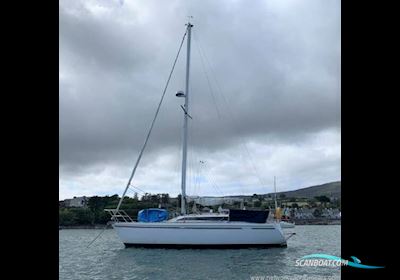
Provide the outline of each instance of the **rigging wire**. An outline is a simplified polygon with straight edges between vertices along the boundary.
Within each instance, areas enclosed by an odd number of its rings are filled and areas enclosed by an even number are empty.
[[[226,98],[216,78],[215,72],[214,71],[203,48],[202,47],[199,39],[196,39],[197,44],[199,49],[203,55],[204,58],[213,75],[214,80],[220,94],[223,99],[223,100],[226,105],[225,107],[228,109],[228,113],[232,119],[233,121],[233,126],[237,133],[239,131],[236,125],[234,115],[231,110],[228,103]],[[254,173],[256,176],[259,182],[261,187],[267,186],[266,185],[261,178],[257,169],[255,165],[246,143],[240,143],[240,144],[244,149],[248,156],[248,158]]]
[[[187,193],[191,193],[192,195],[196,195],[197,190],[196,185],[196,166],[195,164],[196,160],[196,156],[193,150],[195,149],[188,149],[188,161],[189,165],[188,172],[189,174],[188,187]],[[195,143],[194,142],[195,138],[193,136],[193,132],[194,128],[195,120],[191,119],[193,120],[189,123],[193,124],[188,126],[188,131],[189,135],[188,136],[189,142]],[[192,102],[194,99],[195,94],[191,94],[190,97],[191,103],[195,104]],[[190,92],[194,92],[191,83],[190,86]],[[192,113],[191,113],[194,117],[195,112],[192,106]]]
[[[194,171],[193,162],[194,155],[193,154],[193,149],[188,149],[188,162],[189,164],[188,173],[190,179],[188,180],[189,192],[193,193],[194,191],[194,179],[193,181],[194,176],[193,171]],[[188,140],[189,142],[192,138],[192,132],[189,125],[189,131]]]
[[[209,170],[205,170],[205,176],[208,180],[210,182],[210,186],[212,186],[216,192],[220,194],[220,195],[224,197],[225,196],[223,192],[222,192],[220,188],[215,181],[213,176],[212,176],[210,171]],[[204,162],[202,162],[202,163],[204,167]]]
[[[131,174],[125,189],[116,209],[115,213],[118,213],[119,210],[126,193],[131,185],[131,182],[133,178],[146,146],[149,139],[156,120],[161,107],[163,101],[170,81],[178,59],[181,50],[189,27],[189,25],[186,29],[181,42],[176,56],[173,63],[172,68],[170,72],[164,89],[159,103],[154,117],[153,119],[144,143]],[[107,227],[109,223],[107,223],[103,230],[102,230],[96,238],[91,241],[87,247],[88,247],[92,244],[100,237]]]
[[[195,34],[196,33],[193,33],[193,37],[195,42],[196,42],[197,51],[198,51],[201,63],[203,67],[203,72],[206,78],[210,93],[211,93],[212,98],[214,105],[215,106],[218,118],[221,119],[221,116],[220,111],[217,104],[214,92],[212,88],[211,84],[204,62],[202,54],[199,47],[200,45],[197,41]]]
[[[204,171],[204,167],[205,169],[203,162],[197,153],[190,151],[190,156],[191,158],[189,163],[192,170],[191,174],[197,178],[193,178],[193,190],[195,194],[200,187],[201,181],[199,177],[203,176],[208,184],[210,186],[220,195],[224,197],[224,194],[219,187],[209,172],[208,171],[206,175]],[[213,88],[204,62],[203,56],[200,49],[194,33],[193,32],[193,36],[201,62],[203,73],[206,77],[207,83],[218,118],[218,119],[222,119],[221,114]],[[193,135],[193,131],[198,132],[194,127],[195,122],[193,122],[193,125],[189,127],[189,133],[192,140],[194,144],[195,138]],[[198,96],[196,95],[192,95],[192,99]],[[199,145],[204,148],[204,145],[200,143]],[[193,102],[194,105],[198,102]],[[193,113],[196,110],[192,109]]]
[[[146,192],[139,188],[131,184],[130,187],[136,189],[134,190],[139,190],[141,192],[146,193]]]
[[[193,151],[195,149],[189,149],[189,168],[191,176],[191,184],[193,181],[193,186],[192,195],[198,195],[198,191],[200,188],[200,182],[199,178],[201,171],[202,165],[201,167],[200,162],[199,155]],[[194,131],[197,131],[195,126],[196,122],[196,118],[191,122],[192,124],[189,128],[189,138],[192,139],[193,146],[199,143],[195,143],[196,137],[194,137]],[[192,114],[196,114],[194,109],[196,108],[194,106],[192,109]],[[192,94],[192,95],[193,101],[197,95],[196,94]],[[191,92],[193,92],[192,85],[191,87]],[[198,102],[193,102],[191,103],[195,104]]]
[[[207,184],[215,190],[219,195],[224,196],[224,194],[216,183],[212,176],[210,171],[206,169],[206,168],[204,164],[204,159],[199,157],[197,153],[190,152],[190,156],[191,154],[190,169],[191,167],[195,171],[197,176],[197,180],[194,180],[195,184],[195,190],[200,189],[200,185],[201,181],[198,177],[203,176],[206,180]],[[198,131],[192,127],[189,129],[190,137],[194,139],[193,135],[193,131]],[[200,143],[197,144],[204,149],[204,145]]]
[[[189,187],[190,185],[189,192],[193,195],[195,195],[196,191],[195,170],[195,160],[196,155],[194,153],[194,149],[188,149],[189,175],[190,180],[189,181]],[[193,125],[196,121],[191,121],[192,125],[188,126],[188,130],[189,134],[188,137],[190,142],[194,143],[193,130]],[[193,90],[190,84],[190,89],[193,94]],[[194,113],[193,109],[192,111],[192,115]]]
[[[179,47],[178,52],[173,63],[173,65],[168,78],[164,89],[159,103],[154,117],[144,143],[137,160],[129,178],[127,185],[121,198],[116,209],[116,213],[118,212],[121,205],[124,197],[130,185],[137,168],[149,139],[156,120],[162,104],[171,78],[177,61],[184,42],[189,26],[189,24],[187,28],[188,29],[186,29]]]

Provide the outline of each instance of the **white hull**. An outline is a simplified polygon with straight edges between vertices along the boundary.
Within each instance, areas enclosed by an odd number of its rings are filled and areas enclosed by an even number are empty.
[[[127,222],[116,222],[113,226],[122,242],[127,246],[144,246],[161,247],[186,246],[190,247],[205,246],[215,247],[228,246],[244,246],[286,246],[286,240],[279,224],[273,223],[266,224],[239,222],[205,222],[201,223],[181,222],[163,222],[149,223]]]

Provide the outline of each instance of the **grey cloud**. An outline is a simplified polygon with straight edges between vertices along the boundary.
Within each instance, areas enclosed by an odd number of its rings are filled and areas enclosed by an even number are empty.
[[[154,113],[184,29],[185,16],[191,13],[194,17],[191,80],[191,100],[193,120],[191,124],[191,146],[194,150],[212,153],[234,147],[241,143],[256,140],[266,144],[271,143],[294,144],[308,140],[310,134],[332,129],[340,134],[340,3],[332,1],[255,1],[250,3],[242,1],[126,1],[122,4],[96,6],[98,2],[60,1],[60,172],[66,176],[88,172],[94,165],[131,165],[137,154]],[[175,91],[184,87],[184,71],[185,49],[183,49],[146,154],[146,161],[154,160],[164,152],[179,152],[181,140],[182,113],[179,107],[182,100],[175,98]],[[198,47],[200,43],[212,68],[206,67],[214,92],[218,115],[204,75]]]

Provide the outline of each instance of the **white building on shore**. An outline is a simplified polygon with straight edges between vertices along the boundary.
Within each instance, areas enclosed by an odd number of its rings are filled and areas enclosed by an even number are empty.
[[[80,207],[82,208],[87,207],[87,203],[89,198],[85,196],[81,196],[83,197],[75,197],[71,199],[65,199],[63,202],[64,206],[67,207]]]

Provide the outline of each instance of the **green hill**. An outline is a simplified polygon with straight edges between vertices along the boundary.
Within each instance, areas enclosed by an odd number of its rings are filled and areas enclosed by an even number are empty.
[[[299,189],[298,190],[282,192],[278,192],[277,195],[279,196],[282,194],[289,198],[295,197],[293,198],[313,198],[316,196],[322,196],[322,195],[326,196],[330,198],[340,198],[341,196],[341,181],[336,181],[338,182],[332,182],[320,185],[313,186]]]

